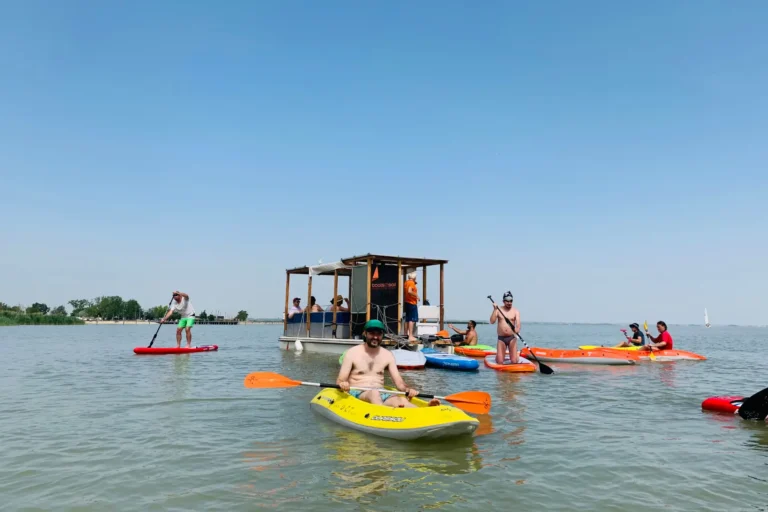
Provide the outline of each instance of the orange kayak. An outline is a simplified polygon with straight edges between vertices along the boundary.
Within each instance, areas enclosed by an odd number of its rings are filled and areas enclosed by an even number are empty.
[[[526,347],[521,350],[520,355],[533,360],[531,350],[536,358],[542,361],[547,362],[602,365],[634,365],[636,361],[631,352],[616,350],[609,352],[601,348],[593,350],[569,349],[555,349],[534,347],[530,350]]]
[[[702,361],[707,359],[706,357],[692,352],[672,349],[674,350],[663,350],[653,351],[656,362],[663,362],[684,360],[695,361]],[[637,361],[652,361],[648,350],[640,350],[636,351],[625,351],[633,359]],[[619,352],[621,349],[605,348],[604,351],[611,352]]]
[[[484,358],[484,365],[498,371],[524,373],[536,371],[536,366],[532,362],[521,356],[518,359],[518,363],[512,364],[508,356],[503,364],[496,363],[495,355],[489,355]]]
[[[454,352],[460,355],[472,357],[484,357],[488,355],[496,355],[496,348],[488,345],[477,345],[471,346],[459,346],[454,348]]]

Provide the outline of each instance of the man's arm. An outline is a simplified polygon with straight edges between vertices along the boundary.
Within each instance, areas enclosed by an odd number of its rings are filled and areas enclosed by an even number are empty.
[[[458,329],[453,326],[453,324],[449,324],[449,327],[455,331],[457,333],[462,335],[466,335],[467,333],[467,331],[463,331]]]
[[[343,391],[348,392],[350,388],[348,380],[353,366],[352,358],[347,354],[342,361],[342,365],[339,372],[336,382],[340,387]]]
[[[518,309],[516,317],[516,323],[515,332],[518,333],[520,332],[521,326],[520,313]]]
[[[492,314],[490,318],[490,323],[493,324],[496,322],[497,314],[498,314],[498,310],[495,303],[492,305],[494,306]]]

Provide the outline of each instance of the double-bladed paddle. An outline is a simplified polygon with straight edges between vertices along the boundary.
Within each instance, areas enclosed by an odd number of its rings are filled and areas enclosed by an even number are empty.
[[[467,391],[445,396],[438,396],[430,394],[421,393],[415,396],[422,398],[446,400],[466,412],[477,414],[487,414],[491,407],[491,398],[488,393],[480,391]],[[247,388],[287,388],[301,386],[309,386],[340,389],[340,385],[334,384],[297,381],[273,372],[252,372],[245,377],[243,385]],[[364,390],[373,390],[393,394],[406,395],[405,392],[386,389],[352,387],[349,389]]]
[[[538,363],[540,372],[543,374],[550,374],[554,373],[554,370],[540,361],[538,359],[533,352],[533,350],[529,347],[520,334],[515,332],[515,329],[511,322],[501,311],[495,304],[490,294],[488,297],[498,311],[501,317],[503,317],[506,321],[513,333],[517,335],[529,351],[530,354],[537,363]]]
[[[742,404],[738,410],[738,414],[744,419],[750,419],[765,420],[768,415],[768,388],[766,388],[761,391],[743,400]]]
[[[148,348],[151,348],[153,344],[161,326],[162,326],[164,322],[161,321],[149,345],[148,344]],[[173,301],[173,295],[171,299],[169,302],[168,308],[170,308],[171,304]]]

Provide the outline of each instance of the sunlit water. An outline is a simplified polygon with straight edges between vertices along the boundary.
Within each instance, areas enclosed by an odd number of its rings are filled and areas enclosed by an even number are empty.
[[[174,356],[135,356],[133,346],[146,346],[157,326],[0,327],[0,508],[7,510],[290,510],[486,510],[490,507],[523,510],[765,510],[768,503],[768,425],[701,411],[701,400],[716,394],[752,394],[767,386],[768,362],[763,350],[768,328],[670,327],[677,347],[709,356],[705,362],[645,363],[630,368],[553,364],[557,374],[506,374],[483,367],[473,374],[433,369],[403,372],[408,382],[424,391],[443,395],[476,388],[491,393],[494,405],[474,437],[458,441],[406,443],[377,438],[340,427],[310,412],[308,404],[318,389],[307,387],[277,390],[244,389],[243,379],[248,372],[269,370],[306,381],[334,381],[338,370],[337,356],[280,351],[276,342],[282,326],[196,326],[194,344],[219,344],[219,352]],[[620,340],[619,326],[527,324],[525,335],[529,345],[573,348],[586,343],[612,343]],[[155,346],[173,345],[173,328],[162,328]],[[480,326],[480,342],[492,342],[492,327]]]

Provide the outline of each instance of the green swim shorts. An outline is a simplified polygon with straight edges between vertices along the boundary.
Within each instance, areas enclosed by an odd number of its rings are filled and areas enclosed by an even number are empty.
[[[186,318],[182,318],[180,319],[178,324],[178,328],[192,327],[194,325],[195,319],[194,317],[188,317]]]

